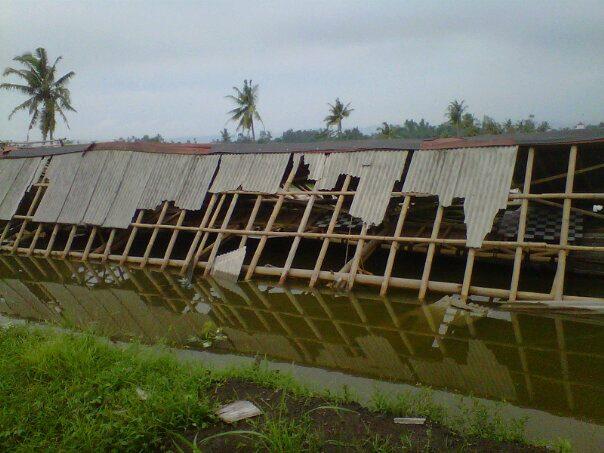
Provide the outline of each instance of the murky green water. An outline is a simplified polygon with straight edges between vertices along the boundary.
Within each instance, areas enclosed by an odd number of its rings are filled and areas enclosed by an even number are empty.
[[[398,293],[383,299],[371,291],[339,293],[327,288],[311,290],[303,286],[278,287],[269,282],[246,282],[232,283],[199,278],[190,283],[174,273],[35,258],[0,256],[0,315],[61,324],[81,329],[93,327],[98,332],[116,339],[136,338],[150,344],[160,341],[183,348],[210,350],[222,357],[262,355],[275,362],[287,362],[319,370],[313,374],[317,381],[323,379],[347,384],[355,379],[361,387],[377,382],[420,384],[448,392],[506,401],[526,410],[536,409],[555,416],[539,432],[554,438],[560,436],[557,417],[563,417],[576,428],[581,443],[583,427],[594,437],[585,443],[586,448],[598,451],[597,439],[604,439],[601,434],[593,434],[604,422],[604,316],[585,316],[557,314],[520,314],[491,310],[469,313],[455,307],[452,297],[433,298],[429,305],[419,305],[414,293]],[[207,348],[206,334],[210,325],[219,328],[225,336]],[[320,370],[339,371],[339,377]]]

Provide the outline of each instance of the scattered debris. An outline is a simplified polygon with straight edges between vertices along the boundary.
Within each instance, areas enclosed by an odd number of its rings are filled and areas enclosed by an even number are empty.
[[[233,423],[245,419],[254,417],[262,414],[262,411],[250,401],[240,400],[221,407],[216,413],[221,420],[226,423]]]
[[[398,424],[415,425],[422,425],[426,422],[426,418],[403,417],[396,417],[398,418],[394,418],[394,423]]]
[[[148,393],[139,387],[137,387],[136,390],[136,392],[138,396],[141,400],[146,401],[149,397]]]

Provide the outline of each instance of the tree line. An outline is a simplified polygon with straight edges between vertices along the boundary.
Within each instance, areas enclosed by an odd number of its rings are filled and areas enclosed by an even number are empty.
[[[266,130],[258,108],[259,85],[245,79],[241,88],[234,86],[232,94],[226,96],[235,106],[227,113],[230,121],[236,123],[236,136],[232,135],[226,127],[220,131],[220,142],[308,142],[334,139],[347,140],[374,138],[402,138],[415,139],[458,136],[493,135],[508,133],[521,133],[544,132],[552,129],[547,121],[537,123],[533,115],[517,121],[507,120],[501,123],[486,115],[479,119],[469,112],[465,100],[454,100],[449,103],[444,114],[446,121],[435,126],[424,120],[407,119],[401,124],[384,123],[373,133],[365,134],[357,127],[343,129],[343,123],[354,111],[350,102],[344,102],[337,97],[333,103],[328,103],[327,114],[323,120],[325,128],[300,130],[291,129],[284,131],[280,137],[273,138],[271,132]],[[57,78],[57,64],[63,59],[59,56],[51,65],[45,48],[38,48],[33,52],[28,52],[14,58],[22,67],[18,68],[7,67],[2,75],[18,77],[21,83],[1,83],[0,89],[19,92],[27,96],[26,100],[15,107],[9,115],[9,121],[18,111],[27,110],[30,117],[28,133],[38,124],[44,141],[48,138],[53,139],[58,116],[69,126],[65,113],[69,111],[76,112],[71,103],[71,94],[67,86],[76,73],[71,71]],[[164,142],[163,136],[128,137],[126,141],[141,141]],[[604,121],[597,125],[589,125],[585,128],[604,127]],[[255,134],[258,123],[262,125],[262,130]]]

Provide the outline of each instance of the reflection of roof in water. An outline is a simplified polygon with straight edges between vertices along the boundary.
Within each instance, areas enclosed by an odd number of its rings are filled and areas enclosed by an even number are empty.
[[[455,308],[447,297],[430,306],[421,306],[401,299],[381,298],[369,293],[356,295],[354,299],[344,296],[335,298],[331,289],[316,289],[312,292],[251,283],[236,284],[237,294],[226,288],[220,289],[212,280],[195,280],[190,284],[179,284],[176,277],[165,273],[96,265],[80,266],[61,261],[27,260],[1,257],[5,264],[0,279],[0,313],[11,316],[69,324],[79,328],[95,327],[96,331],[115,338],[136,337],[151,343],[163,338],[171,344],[189,345],[192,338],[199,337],[209,320],[223,329],[228,339],[214,344],[214,351],[264,355],[284,361],[322,367],[370,377],[428,385],[564,412],[572,412],[592,418],[601,417],[597,395],[603,395],[601,380],[602,344],[597,338],[602,335],[601,324],[592,326],[593,319],[582,322],[555,317],[563,325],[568,338],[565,344],[558,344],[553,319],[524,315],[498,319],[500,313],[486,311],[480,316]],[[566,356],[566,374],[560,374],[560,364],[555,362]],[[202,303],[207,315],[195,307]],[[585,376],[583,369],[596,370]]]

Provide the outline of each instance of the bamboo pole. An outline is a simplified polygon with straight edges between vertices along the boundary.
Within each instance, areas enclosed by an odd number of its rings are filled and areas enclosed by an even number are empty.
[[[192,266],[192,272],[196,267],[198,262],[203,252],[205,244],[206,243],[210,233],[206,232],[203,237],[198,247],[193,259]],[[215,210],[210,220],[209,227],[213,226],[220,212],[226,198],[226,194],[222,194],[217,205]]]
[[[70,250],[77,230],[77,226],[76,225],[72,225],[66,244],[62,253],[62,258],[65,258],[69,256]]]
[[[39,223],[37,227],[33,238],[30,244],[29,249],[27,253],[28,257],[32,255],[35,248],[35,246],[38,240],[43,228],[41,223]]]
[[[138,230],[138,226],[133,226],[129,236],[126,244],[121,258],[118,264],[123,265],[128,259],[130,250],[136,236]],[[136,224],[140,224],[142,220],[145,211],[141,209],[138,214],[136,220]]]
[[[393,269],[395,259],[399,246],[399,242],[393,241],[390,246],[390,250],[386,264],[384,275],[384,279],[380,289],[380,295],[385,296],[387,292],[390,279]],[[401,211],[398,218],[393,237],[400,237],[408,211],[410,205],[411,197],[406,195],[401,207]]]
[[[176,242],[179,231],[175,229],[172,234],[165,253],[164,256],[164,263],[161,265],[161,269],[164,270],[168,264],[170,258],[175,244]],[[180,212],[177,219],[176,226],[181,226],[184,220],[186,214],[186,210],[182,209]]]
[[[298,236],[295,236],[291,246],[284,266],[283,271],[280,277],[279,284],[283,284],[285,281],[292,264],[300,242],[302,237]],[[306,207],[299,225],[297,231],[298,233],[302,233],[306,228],[312,209],[315,199],[316,195],[311,195],[308,200]]]
[[[294,157],[292,167],[283,187],[283,191],[279,195],[276,203],[264,229],[266,233],[270,232],[278,215],[284,200],[285,194],[288,190],[298,169],[296,164],[296,160]],[[250,280],[254,273],[254,270],[260,258],[269,236],[262,236],[253,256],[245,276],[245,280]]]
[[[556,300],[561,300],[563,296],[566,265],[568,251],[563,249],[559,251],[557,269],[551,291],[552,297]],[[560,234],[560,246],[566,246],[568,242],[568,237],[570,218],[571,199],[568,198],[564,200],[562,216],[562,222]],[[573,190],[577,153],[577,146],[572,146],[569,153],[568,174],[566,181],[565,194],[571,194]]]
[[[109,237],[105,246],[105,248],[103,254],[102,262],[106,261],[110,253],[111,249],[115,236],[116,232],[116,228],[112,228],[110,232]]]
[[[250,230],[252,229],[260,207],[262,202],[262,195],[256,195],[256,199],[252,210],[250,216],[246,225],[245,230]],[[240,241],[239,248],[242,248],[246,243],[249,235],[243,235]]]
[[[428,248],[423,272],[421,281],[421,285],[419,291],[419,299],[424,301],[428,286],[429,280],[435,249],[436,243],[431,242]],[[431,235],[431,239],[435,240],[438,236],[440,225],[443,215],[444,208],[439,202]]]
[[[354,257],[352,261],[351,268],[348,274],[347,285],[348,290],[352,290],[354,284],[355,278],[359,268],[360,264],[361,253],[364,245],[364,240],[360,239],[357,244]],[[368,226],[364,221],[361,230],[361,236],[365,235],[367,234]]]
[[[314,287],[321,269],[330,241],[329,237],[324,237],[321,248],[314,268],[310,279],[309,286]],[[328,235],[333,233],[344,200],[344,196],[342,193],[338,198],[326,233]],[[349,185],[351,180],[351,176],[347,174],[342,187],[342,191],[347,191]]]
[[[209,257],[204,272],[204,276],[208,276],[213,268],[214,262],[219,250],[224,234],[225,233],[218,233],[215,240]],[[238,200],[239,194],[234,194],[229,205],[227,212],[223,220],[221,228],[227,228],[235,207]]]
[[[216,200],[217,196],[216,194],[212,194],[200,223],[196,230],[194,238],[190,246],[185,259],[185,263],[182,267],[180,273],[181,276],[184,275],[186,271],[189,264],[193,258],[197,245],[203,233],[203,228],[205,228],[208,219],[210,215]]]
[[[163,205],[160,212],[159,216],[153,229],[151,237],[147,245],[140,267],[145,267],[149,258],[157,236],[159,231],[158,227],[156,226],[162,224],[168,208],[169,203],[168,201],[164,201]]]
[[[466,266],[462,286],[461,295],[461,299],[464,303],[468,298],[471,279],[475,257],[475,249],[473,248],[468,249],[468,253],[466,262]]]
[[[97,226],[94,226],[92,229],[87,242],[82,258],[83,261],[87,261],[92,246],[97,233]]]
[[[49,241],[45,250],[44,251],[44,255],[47,259],[49,257],[52,251],[52,248],[56,239],[57,233],[58,235],[59,226],[58,224],[54,224],[52,232]]]
[[[26,215],[29,218],[33,218],[33,214],[35,209],[36,209],[37,205],[42,193],[42,188],[37,186],[32,202],[28,208]],[[16,251],[24,233],[27,225],[29,221],[28,219],[24,219],[21,225],[20,229],[14,242],[12,248],[13,253]]]
[[[515,301],[517,296],[519,280],[523,254],[523,248],[521,246],[516,247],[511,282],[509,300],[511,302]],[[534,161],[535,150],[532,146],[528,151],[523,189],[523,193],[527,195],[530,191]],[[521,204],[517,238],[517,242],[523,242],[525,234],[529,199],[523,199]]]

